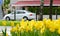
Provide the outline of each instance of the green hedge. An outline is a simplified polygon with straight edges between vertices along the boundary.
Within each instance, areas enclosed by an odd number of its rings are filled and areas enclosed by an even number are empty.
[[[37,13],[40,11],[40,8],[39,7],[29,7],[28,10],[35,13],[37,12]],[[55,10],[59,16],[60,15],[60,7],[52,7],[52,14],[55,15]],[[43,13],[44,15],[48,15],[49,14],[50,10],[49,10],[50,7],[45,7],[43,8]],[[57,11],[56,10],[57,10]]]

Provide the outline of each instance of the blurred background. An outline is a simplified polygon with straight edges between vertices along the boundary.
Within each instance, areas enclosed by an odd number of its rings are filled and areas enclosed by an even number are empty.
[[[0,10],[1,13],[0,14],[2,14],[0,15],[1,16],[1,18],[4,17],[7,14],[11,13],[12,11],[14,11],[14,10],[27,10],[27,11],[31,11],[31,12],[35,13],[38,15],[41,13],[41,0],[2,0],[2,4],[1,4],[0,9],[2,8],[2,10]],[[42,13],[44,15],[43,17],[44,19],[45,15],[48,15],[46,16],[47,19],[47,16],[48,16],[49,19],[50,12],[51,12],[52,15],[55,16],[51,18],[54,18],[55,17],[55,20],[57,17],[56,17],[56,14],[58,16],[60,15],[60,0],[52,0],[54,2],[52,3],[52,11],[50,11],[50,4],[51,3],[50,0],[42,0],[43,2],[42,6],[43,6]],[[2,15],[2,16],[1,16]]]

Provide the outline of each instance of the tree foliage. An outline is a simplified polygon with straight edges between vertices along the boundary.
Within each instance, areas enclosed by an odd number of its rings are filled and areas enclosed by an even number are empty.
[[[3,8],[4,6],[4,8],[8,8],[8,6],[10,2],[10,0],[4,0]]]

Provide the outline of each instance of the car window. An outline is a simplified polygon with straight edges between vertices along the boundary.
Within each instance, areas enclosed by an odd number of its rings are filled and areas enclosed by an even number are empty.
[[[18,11],[17,14],[24,14],[26,12],[22,12]]]
[[[13,14],[14,14],[14,12],[10,13]]]
[[[14,14],[14,12],[10,13],[13,14]]]

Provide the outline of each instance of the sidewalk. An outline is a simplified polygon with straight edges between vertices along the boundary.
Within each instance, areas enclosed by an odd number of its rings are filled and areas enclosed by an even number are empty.
[[[45,18],[49,19],[49,15],[43,15],[43,18]],[[52,19],[55,20],[56,20],[56,15],[52,15]],[[60,18],[60,15],[57,15],[57,18]]]
[[[11,36],[10,31],[11,27],[10,26],[6,26],[8,35]],[[5,30],[5,27],[4,26],[0,26],[0,33],[2,33],[2,30]]]

